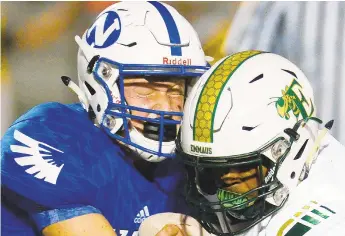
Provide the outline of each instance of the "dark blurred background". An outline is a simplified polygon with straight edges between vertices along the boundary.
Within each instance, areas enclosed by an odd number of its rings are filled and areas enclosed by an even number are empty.
[[[50,101],[56,101],[64,103],[78,102],[77,96],[64,86],[60,79],[61,75],[68,75],[77,83],[77,74],[76,63],[78,47],[74,40],[75,35],[82,35],[87,28],[91,25],[98,14],[114,2],[21,2],[1,2],[1,137],[9,126],[18,116],[37,104]],[[239,46],[242,42],[246,42],[248,36],[254,29],[264,32],[269,32],[269,27],[273,27],[279,34],[289,32],[287,27],[283,27],[287,20],[287,11],[302,13],[289,6],[280,7],[276,2],[277,7],[288,9],[280,12],[276,9],[270,21],[269,11],[264,9],[264,4],[275,4],[275,2],[229,2],[205,1],[175,2],[166,2],[173,6],[192,23],[199,35],[206,54],[215,58],[215,61],[228,54],[245,49],[258,49],[279,52],[300,66],[298,61],[282,52],[279,47],[283,48],[283,43],[294,38],[286,37],[284,42],[280,43],[281,35],[267,33],[267,40],[261,34],[261,44],[254,48],[247,46]],[[338,115],[344,114],[344,119],[338,118],[337,123],[342,122],[342,126],[337,126],[340,131],[335,134],[345,145],[345,103],[337,102],[334,109]],[[337,78],[336,85],[345,87],[344,78]],[[273,50],[267,46],[268,40],[275,42]],[[259,12],[266,21],[260,25]],[[319,86],[313,82],[318,88],[319,94],[324,86]],[[292,14],[291,19],[301,19]],[[295,25],[302,24],[302,22],[291,22]],[[255,42],[257,36],[250,36]],[[338,98],[345,101],[345,95]],[[288,4],[297,4],[297,2],[289,2]],[[343,41],[340,35],[336,38]],[[303,9],[309,9],[306,4]],[[340,66],[344,67],[344,60]],[[271,5],[266,9],[272,9]],[[334,9],[340,9],[337,5]],[[331,30],[327,34],[332,34]]]
[[[49,101],[56,101],[68,103],[77,101],[77,97],[63,85],[60,79],[60,75],[67,75],[77,82],[76,60],[78,47],[74,40],[75,35],[82,35],[87,28],[91,25],[98,14],[114,2],[1,2],[1,105],[1,137],[12,122],[21,114],[37,104]],[[219,23],[223,20],[228,21],[229,17],[234,14],[237,2],[168,2],[178,9],[195,27],[200,36],[203,43],[207,42],[212,34],[216,34],[221,26]]]

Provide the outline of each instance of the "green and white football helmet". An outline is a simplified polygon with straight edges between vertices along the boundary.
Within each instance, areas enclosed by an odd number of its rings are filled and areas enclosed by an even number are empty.
[[[310,155],[315,155],[312,150],[318,133],[318,126],[321,121],[315,117],[316,111],[312,88],[307,78],[299,68],[288,60],[276,54],[257,51],[245,51],[223,58],[201,77],[193,88],[185,104],[183,121],[177,141],[177,157],[185,163],[188,171],[187,200],[196,210],[195,216],[209,232],[220,235],[233,235],[245,231],[281,208],[287,200],[290,191],[298,185],[306,176],[305,164]],[[225,183],[223,176],[235,169],[239,171],[255,170],[251,175],[245,178],[254,178],[258,185],[249,191],[240,193],[229,190],[230,186],[238,184],[246,180],[238,179],[229,184]],[[244,227],[234,231],[234,223],[244,223]]]

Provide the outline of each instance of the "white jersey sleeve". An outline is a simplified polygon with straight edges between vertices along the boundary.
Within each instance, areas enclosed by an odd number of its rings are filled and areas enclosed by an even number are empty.
[[[342,224],[345,220],[345,189],[342,187],[345,170],[345,147],[330,135],[326,135],[321,146],[318,157],[311,170],[307,179],[302,182],[299,186],[290,193],[288,200],[284,207],[274,215],[264,220],[240,236],[306,236],[345,235]],[[185,229],[188,235],[213,235],[206,232],[196,220],[191,217],[175,213],[162,213],[147,218],[141,225],[139,231],[140,235],[155,235],[167,224],[185,225]]]
[[[335,235],[345,235],[341,225],[345,220],[345,191],[343,182],[345,170],[345,148],[335,139],[331,135],[327,135],[324,140],[320,149],[320,153],[313,166],[307,179],[302,182],[299,186],[290,193],[289,198],[285,206],[272,217],[266,226],[264,226],[264,221],[261,225],[261,231],[259,235],[273,236],[274,235],[296,236]]]

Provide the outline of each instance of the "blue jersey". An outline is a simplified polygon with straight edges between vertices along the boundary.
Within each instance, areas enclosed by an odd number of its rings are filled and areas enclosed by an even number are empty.
[[[183,167],[174,160],[166,160],[158,164],[152,173],[151,179],[145,178],[135,167],[131,158],[127,158],[129,153],[123,150],[88,118],[88,114],[79,104],[65,105],[57,103],[47,103],[35,107],[15,121],[5,134],[1,142],[2,214],[2,235],[35,235],[47,226],[63,220],[90,213],[101,213],[106,217],[118,235],[137,235],[137,231],[141,222],[150,215],[163,212],[176,212],[187,213],[182,196],[181,185],[183,177]]]

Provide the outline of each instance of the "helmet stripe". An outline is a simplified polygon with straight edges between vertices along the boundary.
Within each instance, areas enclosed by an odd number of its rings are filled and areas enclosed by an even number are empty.
[[[263,53],[260,51],[256,51],[252,50],[250,51],[240,52],[227,57],[224,61],[217,66],[217,67],[208,78],[199,96],[195,112],[194,122],[193,129],[193,139],[196,141],[209,143],[213,142],[213,132],[214,120],[215,112],[217,107],[218,101],[223,90],[225,85],[228,81],[237,68],[246,60],[258,54]]]
[[[154,1],[149,1],[159,12],[161,15],[164,21],[167,28],[168,33],[171,45],[172,44],[181,44],[181,41],[178,29],[173,17],[172,16],[168,9],[162,4],[158,2]],[[176,56],[182,56],[182,52],[181,47],[177,46],[171,46],[171,55]]]

